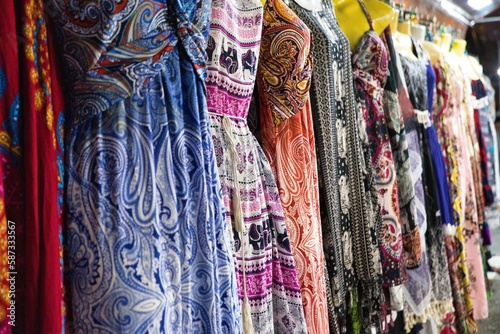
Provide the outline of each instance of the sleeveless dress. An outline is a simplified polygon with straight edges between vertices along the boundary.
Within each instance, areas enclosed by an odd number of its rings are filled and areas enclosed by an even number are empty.
[[[246,120],[255,83],[261,36],[263,9],[259,0],[214,0],[212,4],[212,16],[207,50],[208,56],[208,74],[206,82],[211,128],[226,211],[226,220],[232,228],[239,296],[244,308],[250,307],[252,324],[256,333],[306,333],[307,329],[298,279],[290,241],[287,230],[279,193],[271,167],[260,145],[250,130]]]
[[[469,277],[470,289],[466,293],[470,298],[467,306],[468,316],[466,326],[473,331],[478,327],[475,321],[486,318],[488,314],[488,307],[485,281],[480,243],[480,226],[484,220],[483,193],[479,162],[479,146],[475,127],[472,101],[473,101],[471,81],[461,66],[466,66],[455,53],[450,53],[446,60],[450,63],[450,68],[454,90],[453,101],[453,119],[450,125],[458,130],[456,139],[459,144],[460,185],[462,210],[460,218],[460,222],[463,227],[462,233],[465,240],[465,254]]]
[[[379,249],[376,235],[378,228],[378,217],[375,213],[377,204],[372,192],[372,181],[371,164],[368,157],[367,140],[363,119],[355,105],[349,42],[336,21],[332,3],[326,0],[321,11],[308,11],[291,0],[290,7],[311,30],[314,41],[312,49],[314,56],[314,69],[311,82],[310,97],[317,153],[320,196],[320,207],[326,268],[328,308],[331,333],[350,332],[346,320],[350,317],[362,322],[362,329],[369,331],[372,325],[379,326],[381,292],[380,285],[381,273]]]
[[[425,63],[419,59],[415,60],[411,60],[401,55],[400,57],[408,90],[408,96],[414,109],[413,116],[408,121],[413,125],[408,127],[411,131],[412,136],[409,136],[410,158],[416,197],[417,219],[421,235],[422,255],[422,261],[419,267],[408,270],[408,282],[404,285],[405,305],[405,325],[408,332],[415,325],[414,314],[418,316],[422,315],[429,306],[431,297],[431,281],[425,236],[432,217],[428,217],[426,202],[426,192],[424,176],[424,168],[428,166],[426,157],[431,157],[427,153],[427,147],[423,147],[423,144],[420,139],[424,130],[423,125],[420,121],[426,117],[429,119],[429,115],[424,113],[428,109],[427,80],[427,72]]]
[[[428,107],[429,115],[422,119],[425,131],[421,131],[421,146],[426,148],[424,152],[424,169],[423,178],[425,186],[427,215],[428,219],[428,228],[425,236],[426,240],[427,252],[432,289],[430,306],[424,314],[424,318],[417,318],[418,322],[425,322],[425,318],[443,331],[450,327],[444,322],[453,314],[454,310],[445,240],[445,235],[450,231],[450,227],[454,225],[451,208],[450,191],[442,152],[433,121],[432,113],[435,95],[436,75],[429,60],[424,51],[421,44],[417,44],[418,55],[420,59],[426,62],[427,78]]]
[[[481,79],[471,81],[472,89],[472,103],[474,111],[474,119],[476,134],[476,138],[479,148],[479,178],[481,179],[482,193],[480,200],[480,205],[483,212],[482,213],[483,220],[479,221],[479,225],[481,232],[483,246],[491,245],[491,235],[489,227],[489,223],[486,217],[487,210],[495,201],[491,183],[490,182],[490,175],[491,171],[489,167],[488,150],[487,141],[489,144],[488,137],[489,130],[488,132],[487,122],[482,118],[488,109],[489,103],[486,88]]]
[[[401,226],[395,165],[391,147],[386,118],[383,107],[383,88],[386,82],[388,67],[388,52],[383,42],[372,28],[362,37],[352,57],[354,78],[357,86],[357,100],[359,107],[363,112],[367,132],[369,140],[375,181],[374,186],[378,194],[378,201],[380,206],[382,221],[381,235],[378,237],[381,241],[381,250],[384,287],[391,287],[401,285],[406,281],[404,264],[402,260],[403,252],[402,230]],[[372,23],[367,11],[365,11],[370,27]]]
[[[487,155],[487,171],[488,179],[492,192],[494,200],[491,206],[485,207],[485,218],[490,229],[494,229],[500,226],[499,204],[500,192],[499,190],[500,184],[498,164],[499,160],[497,136],[497,131],[495,127],[496,110],[495,99],[495,93],[490,80],[487,76],[483,74],[482,78],[487,94],[487,106],[480,110],[480,118],[481,128],[484,138]]]
[[[477,331],[477,325],[473,316],[473,302],[471,296],[471,286],[469,269],[467,265],[467,257],[468,251],[465,236],[465,212],[467,208],[466,196],[470,188],[467,184],[467,175],[471,175],[470,166],[467,156],[467,146],[464,140],[466,132],[462,114],[463,85],[458,67],[450,62],[452,58],[447,56],[447,61],[436,66],[435,71],[438,83],[437,90],[441,108],[438,109],[436,123],[443,150],[447,167],[450,189],[450,196],[452,200],[453,216],[456,227],[454,238],[446,238],[446,242],[455,313],[455,324],[458,332],[468,333]]]
[[[415,107],[416,128],[418,132],[423,164],[422,181],[424,186],[425,206],[427,221],[425,232],[425,258],[430,276],[430,294],[422,299],[417,291],[420,278],[425,277],[422,267],[411,271],[409,291],[413,298],[408,301],[405,324],[408,332],[411,328],[420,323],[437,331],[437,324],[441,324],[454,310],[452,303],[449,273],[443,231],[443,224],[446,226],[450,224],[449,212],[443,204],[450,201],[447,195],[440,199],[440,194],[449,193],[449,188],[447,183],[442,154],[431,119],[432,102],[434,98],[435,75],[433,70],[422,46],[413,40],[414,46],[418,60],[411,62],[417,71],[412,72],[412,77],[410,95]]]
[[[257,116],[260,123],[257,127],[261,140],[262,147],[269,161],[276,179],[285,215],[286,225],[289,232],[300,285],[308,333],[329,333],[321,225],[319,208],[317,162],[309,92],[313,67],[313,59],[310,49],[311,39],[310,30],[285,4],[282,0],[268,0],[264,8],[264,18],[259,63],[257,70],[257,83],[259,107]]]
[[[179,333],[192,332],[215,333],[237,333],[241,331],[240,316],[230,241],[227,237],[220,186],[209,128],[204,81],[206,70],[205,51],[210,1],[174,1],[167,3],[143,0],[78,2],[57,0],[52,8],[58,15],[59,29],[64,38],[64,48],[69,78],[73,80],[72,111],[69,121],[66,163],[67,167],[68,240],[73,320],[72,331],[86,333]]]
[[[382,36],[389,53],[388,74],[386,83],[384,87],[383,106],[387,122],[388,132],[390,139],[397,177],[398,196],[403,242],[403,263],[409,258],[414,258],[419,255],[415,243],[412,239],[418,229],[416,222],[417,213],[415,203],[415,193],[413,184],[406,130],[403,114],[406,109],[414,112],[409,100],[402,79],[401,81],[398,65],[398,55],[395,50],[392,36],[389,28],[387,28]],[[399,295],[394,294],[391,304],[391,310],[395,311],[399,311],[403,310],[402,290],[397,288]],[[407,281],[406,264],[404,264],[405,270],[402,277]],[[400,103],[405,100],[407,104]]]

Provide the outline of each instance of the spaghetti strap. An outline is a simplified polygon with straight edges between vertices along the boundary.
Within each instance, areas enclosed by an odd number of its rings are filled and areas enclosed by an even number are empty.
[[[364,0],[358,0],[358,2],[360,5],[366,17],[369,24],[371,30],[374,30],[373,25],[373,23],[370,15],[366,6],[363,1]]]

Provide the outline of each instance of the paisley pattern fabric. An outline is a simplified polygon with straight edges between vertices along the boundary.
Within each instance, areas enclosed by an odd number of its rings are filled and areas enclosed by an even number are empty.
[[[385,43],[390,56],[388,66],[389,73],[384,90],[383,102],[385,115],[387,120],[388,132],[391,144],[396,172],[398,192],[398,197],[403,240],[403,265],[405,282],[407,279],[406,268],[406,264],[409,258],[414,262],[416,257],[421,257],[421,250],[413,246],[417,245],[412,239],[420,240],[418,237],[417,213],[415,205],[415,195],[413,184],[408,145],[406,134],[405,122],[403,116],[403,111],[405,107],[409,111],[414,111],[408,99],[406,93],[398,66],[399,57],[395,49],[390,29],[388,28],[381,37]],[[403,311],[403,301],[402,290],[398,286],[391,289],[392,293],[390,302],[391,310],[398,311]],[[404,100],[406,104],[402,103]]]
[[[136,92],[147,83],[147,78],[159,73],[163,70],[162,62],[179,42],[189,50],[189,56],[196,70],[203,78],[206,72],[206,56],[205,47],[209,14],[209,9],[204,1],[172,1],[169,6],[164,0],[96,0],[67,5],[68,0],[51,0],[59,21],[66,28],[64,32],[66,49],[65,56],[69,75],[74,82],[75,89],[72,95],[72,104],[75,109],[75,121],[106,111],[114,104]],[[198,13],[202,9],[208,12],[203,14]]]
[[[271,167],[257,140],[251,132],[246,121],[255,83],[261,37],[263,10],[260,0],[241,0],[235,1],[217,0],[212,2],[213,7],[208,45],[208,75],[206,81],[211,128],[226,211],[226,220],[232,228],[239,296],[243,306],[249,305],[253,327],[255,333],[307,333],[307,327],[304,315],[301,293],[291,244],[287,229],[279,192]]]
[[[364,35],[352,56],[353,72],[358,90],[357,98],[359,107],[363,112],[367,132],[370,144],[373,168],[375,181],[374,185],[377,190],[382,219],[382,236],[380,234],[383,276],[383,282],[385,287],[400,285],[405,282],[404,269],[402,259],[403,249],[398,197],[395,165],[389,138],[388,129],[383,107],[383,87],[386,81],[388,68],[388,53],[384,44],[374,30],[370,30]]]
[[[313,59],[310,51],[311,37],[309,28],[280,0],[268,0],[264,8],[264,19],[257,80],[259,107],[259,131],[262,147],[269,161],[277,183],[293,250],[301,291],[308,333],[329,333],[326,294],[323,248],[319,207],[318,180],[314,135],[309,94]]]
[[[68,236],[73,312],[75,316],[72,327],[75,332],[138,333],[182,333],[186,331],[210,333],[241,333],[241,324],[231,246],[228,235],[209,126],[204,83],[204,55],[210,9],[209,1],[177,1],[167,4],[163,1],[111,1],[107,0],[78,2],[56,0],[53,9],[59,11],[59,29],[65,39],[64,46],[69,78],[73,79],[74,98],[67,143],[66,162],[68,169],[67,199],[68,205]]]

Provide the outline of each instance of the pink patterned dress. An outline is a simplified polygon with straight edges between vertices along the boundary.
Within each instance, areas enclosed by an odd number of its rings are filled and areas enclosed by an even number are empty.
[[[212,17],[207,50],[208,56],[208,74],[206,82],[211,128],[226,211],[226,218],[232,227],[239,295],[243,306],[249,305],[253,327],[256,333],[307,333],[299,283],[278,189],[268,160],[249,128],[246,120],[255,83],[262,28],[263,9],[260,0],[215,0],[212,4]]]

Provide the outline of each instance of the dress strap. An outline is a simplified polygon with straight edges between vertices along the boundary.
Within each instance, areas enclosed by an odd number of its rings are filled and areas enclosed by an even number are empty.
[[[358,2],[360,5],[366,17],[369,24],[371,30],[374,30],[373,26],[373,22],[369,13],[368,9],[367,9],[365,4],[364,4],[363,0],[358,0]]]

